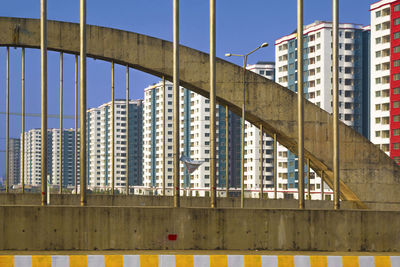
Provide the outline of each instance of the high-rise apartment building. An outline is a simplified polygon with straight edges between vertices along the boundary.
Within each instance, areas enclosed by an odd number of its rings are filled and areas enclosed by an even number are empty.
[[[172,129],[173,125],[172,94],[172,83],[166,81],[164,97],[162,85],[160,82],[145,89],[143,121],[143,184],[145,193],[157,194],[161,193],[163,180],[162,169],[163,115],[163,107],[165,102],[165,164],[166,194],[172,194],[173,178],[173,142]],[[188,173],[182,162],[180,165],[181,193],[186,195],[201,196],[209,195],[210,185],[210,114],[209,99],[181,87],[180,92],[180,150],[182,154],[196,160],[205,161],[192,175]],[[229,113],[229,129],[230,134],[228,142],[229,146],[228,159],[228,171],[226,167],[226,120],[225,107],[217,106],[216,126],[217,140],[217,181],[218,195],[225,195],[226,175],[229,174],[229,186],[233,191],[240,186],[240,118]]]
[[[25,140],[25,154],[23,155],[25,163],[25,175],[24,179],[26,185],[39,186],[41,183],[41,129],[33,129],[23,133]],[[65,129],[62,136],[63,140],[63,165],[62,169],[63,187],[66,187],[75,185],[75,129]],[[47,171],[50,176],[50,183],[53,185],[59,185],[61,169],[60,166],[60,129],[48,129],[47,134],[47,165],[48,163]],[[78,154],[78,178],[79,181],[79,152]],[[79,141],[79,133],[78,135],[78,143]]]
[[[96,108],[92,108],[87,111],[87,162],[88,188],[95,190],[109,190],[112,186],[112,180],[114,177],[114,188],[123,193],[126,189],[126,174],[127,170],[126,157],[126,150],[127,146],[126,139],[126,100],[115,100],[115,104],[114,139],[113,136],[112,113],[112,103],[108,102]],[[142,182],[142,113],[143,105],[142,100],[129,100],[129,150],[129,168],[128,173],[130,186],[139,186]],[[114,142],[115,152],[113,156],[112,152],[112,143]]]
[[[368,119],[369,65],[369,28],[364,28],[360,25],[345,23],[347,24],[339,24],[339,119],[360,133],[368,137],[368,123],[366,123],[366,116]],[[332,22],[317,21],[304,27],[304,76],[303,85],[305,98],[328,112],[332,112]],[[276,39],[276,82],[288,88],[293,91],[297,91],[297,39],[295,33]],[[280,145],[278,151],[278,176],[279,190],[290,190],[298,188],[297,169],[297,159],[295,155]],[[320,179],[311,179],[311,190],[320,190]],[[312,174],[311,178],[316,177]]]
[[[17,138],[10,138],[9,141],[9,160],[10,158],[9,165],[10,185],[16,185],[20,184],[20,162],[21,158],[20,149],[21,140]]]
[[[371,116],[370,121],[371,125],[370,140],[399,163],[400,151],[399,145],[400,143],[400,122],[399,118],[400,114],[400,45],[400,1],[396,0],[384,0],[374,3],[370,6],[371,18],[371,90],[370,94],[371,100]]]

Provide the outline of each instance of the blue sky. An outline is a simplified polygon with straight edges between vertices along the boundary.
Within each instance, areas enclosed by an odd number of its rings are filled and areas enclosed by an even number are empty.
[[[225,53],[246,53],[264,42],[268,42],[270,46],[260,50],[249,58],[249,64],[262,60],[274,61],[274,41],[296,29],[296,1],[292,0],[287,1],[255,0],[242,1],[236,0],[217,0],[217,56],[223,58]],[[87,0],[87,23],[136,32],[167,40],[172,40],[172,0]],[[209,52],[209,0],[180,0],[180,43],[205,52]],[[88,107],[94,107],[111,100],[111,68],[110,63],[88,59]],[[40,113],[40,50],[28,49],[26,53],[26,81],[27,113]],[[354,23],[370,25],[369,5],[376,1],[366,0],[341,0],[340,5],[340,22]],[[48,59],[48,114],[59,114],[59,53],[49,52]],[[40,0],[14,0],[1,2],[0,16],[13,17],[40,18]],[[11,112],[20,112],[21,106],[21,49],[10,48],[11,92]],[[66,21],[79,23],[79,0],[48,0],[48,19]],[[304,25],[309,24],[316,20],[332,20],[332,1],[320,0],[304,0]],[[74,102],[74,56],[64,55],[64,114],[72,115]],[[131,98],[142,98],[145,87],[159,80],[158,78],[135,70],[130,71]],[[6,48],[0,48],[0,112],[4,112],[6,108],[5,100],[6,76]],[[115,73],[116,98],[125,98],[125,68],[117,65]],[[10,137],[19,137],[21,130],[21,117],[11,116],[10,127]],[[5,151],[5,115],[0,114],[0,151]],[[40,119],[29,117],[26,122],[26,129],[40,128]],[[5,174],[5,152],[0,152],[0,177]],[[58,127],[59,123],[58,119],[49,119],[47,127]],[[64,120],[65,128],[73,128],[73,120]],[[241,65],[241,59],[232,57],[227,60]]]

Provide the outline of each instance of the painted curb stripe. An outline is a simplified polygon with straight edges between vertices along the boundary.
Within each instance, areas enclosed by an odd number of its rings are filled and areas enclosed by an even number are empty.
[[[227,256],[225,255],[210,255],[210,267],[228,267]]]
[[[278,267],[292,267],[296,266],[294,264],[294,256],[278,256]]]
[[[197,267],[210,267],[210,259],[208,255],[194,255],[194,266]]]
[[[311,256],[297,255],[293,256],[289,255],[213,255],[72,255],[68,256],[60,255],[38,255],[16,256],[4,255],[0,257],[0,267],[400,267],[400,256]]]
[[[261,257],[260,255],[245,255],[244,258],[244,266],[247,267],[260,267],[262,266]]]
[[[14,257],[12,256],[0,256],[0,266],[9,267],[14,267]]]
[[[138,255],[123,255],[123,257],[124,267],[136,267],[140,266],[140,256]]]
[[[53,267],[69,267],[69,257],[67,256],[61,256],[57,255],[55,256],[51,256],[52,266]]]
[[[124,267],[123,256],[121,255],[105,255],[104,258],[105,263],[105,267]]]
[[[71,267],[73,266],[76,267],[88,267],[88,259],[86,255],[80,256],[82,255],[71,255],[73,256],[69,256],[69,263]]]
[[[194,260],[193,255],[176,255],[175,258],[175,266],[178,267],[194,267]]]
[[[140,255],[140,267],[159,267],[159,259],[158,255]]]
[[[52,267],[51,264],[51,256],[38,256],[34,255],[36,256],[32,256],[32,267]]]
[[[343,267],[359,267],[358,256],[344,256],[343,255],[342,260]]]
[[[327,258],[326,256],[310,256],[310,267],[328,267]]]
[[[262,266],[263,267],[278,267],[278,257],[276,256],[261,256]]]

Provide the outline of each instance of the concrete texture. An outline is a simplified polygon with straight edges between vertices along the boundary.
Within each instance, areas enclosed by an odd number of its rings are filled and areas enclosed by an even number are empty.
[[[117,195],[113,196],[109,195],[101,195],[89,194],[87,197],[87,206],[119,206],[142,207],[173,207],[173,196],[159,196]],[[298,201],[293,199],[245,199],[244,208],[272,208],[295,209],[298,207]],[[0,205],[40,205],[40,194],[31,194],[0,194]],[[51,205],[80,206],[80,195],[62,194],[51,194],[50,201]],[[210,197],[181,197],[181,207],[199,207],[206,208],[210,207]],[[240,198],[229,197],[231,198],[217,198],[217,207],[224,208],[240,208]],[[310,201],[306,200],[306,208],[311,209],[333,209],[333,202],[316,200]],[[342,209],[357,209],[356,203],[347,201],[342,201]],[[399,206],[391,210],[400,210]]]
[[[400,245],[398,238],[400,234],[400,212],[373,211],[291,210],[232,209],[180,208],[83,207],[0,206],[0,250],[134,250],[138,249],[167,250],[238,250],[323,251],[400,252]]]
[[[367,207],[368,202],[380,203],[385,202],[400,203],[400,167],[383,152],[359,134],[341,122],[339,126],[340,140],[340,160],[341,196],[343,200],[357,201],[360,207]],[[172,43],[167,41],[139,34],[114,29],[95,26],[87,26],[87,56],[129,66],[160,77],[165,76],[167,80],[172,80]],[[278,141],[295,153],[297,149],[297,94],[255,73],[247,71],[246,112],[246,119],[257,126],[261,124],[269,135],[277,134]],[[332,188],[332,116],[312,103],[305,101],[304,114],[305,157],[310,158],[312,168],[317,171],[326,171],[326,181]],[[208,97],[209,93],[209,58],[208,54],[186,47],[180,46],[180,77],[182,86]],[[217,86],[216,93],[218,102],[223,105],[228,105],[233,112],[240,114],[243,100],[242,85],[242,68],[221,59],[217,59]],[[39,20],[18,18],[0,18],[0,46],[10,46],[39,48]],[[48,21],[48,50],[79,54],[79,25],[72,23]]]

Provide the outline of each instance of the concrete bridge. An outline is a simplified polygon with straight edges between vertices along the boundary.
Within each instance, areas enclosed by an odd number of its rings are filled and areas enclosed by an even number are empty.
[[[396,203],[400,202],[400,167],[383,152],[366,139],[345,124],[340,123],[340,154],[341,200],[356,201],[360,207],[368,207],[367,202]],[[172,43],[167,41],[140,34],[102,27],[87,25],[87,56],[125,65],[172,81]],[[263,125],[263,129],[270,135],[276,134],[280,143],[296,153],[297,147],[297,94],[257,74],[247,71],[246,75],[248,82],[246,90],[246,119],[257,126]],[[311,160],[311,167],[318,173],[324,171],[327,183],[333,188],[332,157],[332,116],[307,100],[304,107],[305,121],[305,156]],[[209,96],[209,55],[182,45],[180,49],[180,81],[182,86],[207,97]],[[243,72],[242,68],[221,59],[217,59],[217,85],[216,96],[219,104],[228,106],[231,111],[240,114],[243,97],[241,84]],[[39,19],[7,18],[2,17],[0,21],[0,46],[40,48],[40,34]],[[48,21],[48,49],[66,53],[79,54],[79,24],[64,22]]]
[[[139,207],[137,199],[122,206],[109,206],[115,199],[107,200],[98,206],[77,207],[67,201],[62,205],[44,207],[28,205],[24,201],[25,196],[11,204],[13,196],[8,195],[0,209],[0,250],[86,250],[151,249],[174,250],[181,249],[256,250],[278,250],[398,252],[400,248],[398,240],[400,232],[400,214],[396,211],[385,211],[377,209],[395,209],[400,201],[399,166],[371,143],[346,125],[340,123],[340,155],[341,199],[350,203],[348,207],[371,208],[375,210],[328,210],[324,204],[315,204],[316,209],[301,210],[289,209],[271,209],[268,204],[240,209],[228,208],[220,201],[221,208],[215,209],[200,207],[173,208],[169,207]],[[87,26],[87,56],[125,65],[172,81],[172,43],[163,40],[135,33],[95,26]],[[276,134],[279,142],[296,153],[297,147],[297,97],[295,93],[271,81],[251,72],[247,72],[248,86],[246,90],[246,118],[252,123],[263,128],[270,135]],[[332,116],[311,103],[305,102],[305,156],[311,160],[311,166],[315,171],[326,173],[326,182],[332,187],[333,183],[332,162]],[[209,55],[187,47],[180,47],[180,77],[181,85],[204,96],[209,97]],[[218,58],[217,63],[217,100],[219,104],[226,105],[234,112],[240,114],[243,100],[241,82],[243,78],[242,68]],[[0,46],[40,48],[39,20],[16,18],[0,18]],[[48,21],[48,49],[61,52],[79,54],[79,25],[65,22]]]

